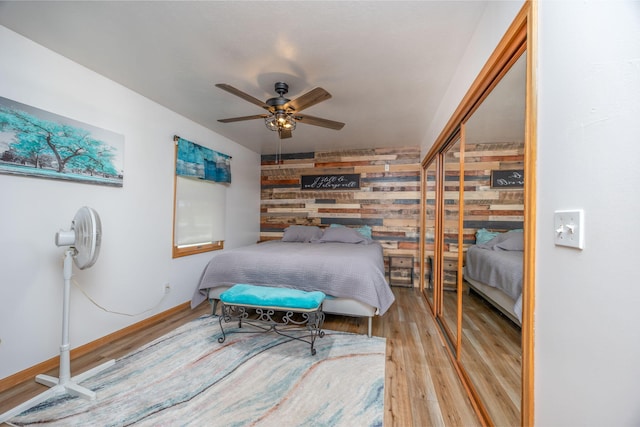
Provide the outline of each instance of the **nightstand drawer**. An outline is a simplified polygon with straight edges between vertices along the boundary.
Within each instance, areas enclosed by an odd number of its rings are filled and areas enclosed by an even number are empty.
[[[445,259],[443,264],[444,268],[444,270],[457,270],[457,264],[458,264],[457,260],[447,260]]]
[[[413,267],[413,257],[406,257],[392,256],[391,255],[390,260],[391,267],[409,268]]]

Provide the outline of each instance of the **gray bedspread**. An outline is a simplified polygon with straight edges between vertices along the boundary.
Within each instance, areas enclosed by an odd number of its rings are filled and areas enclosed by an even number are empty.
[[[192,299],[191,306],[195,307],[207,298],[207,289],[241,283],[257,285],[294,288],[309,291],[319,290],[330,296],[356,299],[377,308],[379,316],[384,314],[394,301],[394,296],[385,278],[382,248],[379,244],[319,243],[304,243],[273,241],[222,251],[214,255],[206,267]]]
[[[523,264],[523,251],[513,251],[485,249],[475,246],[471,246],[467,251],[464,272],[464,276],[478,281],[490,286],[498,288],[515,300],[519,298],[522,292]]]
[[[513,230],[508,232],[499,234],[488,242],[469,247],[466,257],[464,276],[499,289],[516,301],[521,299],[523,278],[523,265],[524,243],[522,230]]]

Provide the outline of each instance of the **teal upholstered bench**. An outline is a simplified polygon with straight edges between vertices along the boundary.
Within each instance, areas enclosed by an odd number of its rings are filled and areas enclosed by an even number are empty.
[[[220,294],[222,310],[219,320],[222,336],[217,339],[222,344],[226,338],[223,322],[238,321],[238,328],[241,329],[244,323],[257,328],[262,332],[273,331],[281,335],[309,343],[311,347],[311,354],[315,355],[316,351],[314,345],[316,337],[322,337],[324,333],[321,328],[324,321],[324,314],[322,310],[322,304],[326,295],[319,291],[309,292],[295,289],[260,286],[244,284],[237,284]],[[291,334],[300,332],[301,326],[305,326],[306,335],[300,336]],[[254,331],[239,331],[234,332],[256,332]]]

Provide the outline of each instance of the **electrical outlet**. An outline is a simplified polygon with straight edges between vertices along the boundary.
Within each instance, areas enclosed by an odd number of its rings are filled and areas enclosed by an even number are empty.
[[[171,285],[168,283],[166,284],[165,284],[164,288],[165,294],[168,294],[169,293],[171,289]]]

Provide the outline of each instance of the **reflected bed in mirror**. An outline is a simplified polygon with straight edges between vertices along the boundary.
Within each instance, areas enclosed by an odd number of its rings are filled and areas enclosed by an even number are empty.
[[[468,248],[464,270],[464,278],[470,288],[485,298],[510,319],[521,326],[522,312],[523,253],[523,236],[522,229],[499,234],[487,242],[474,245]]]

